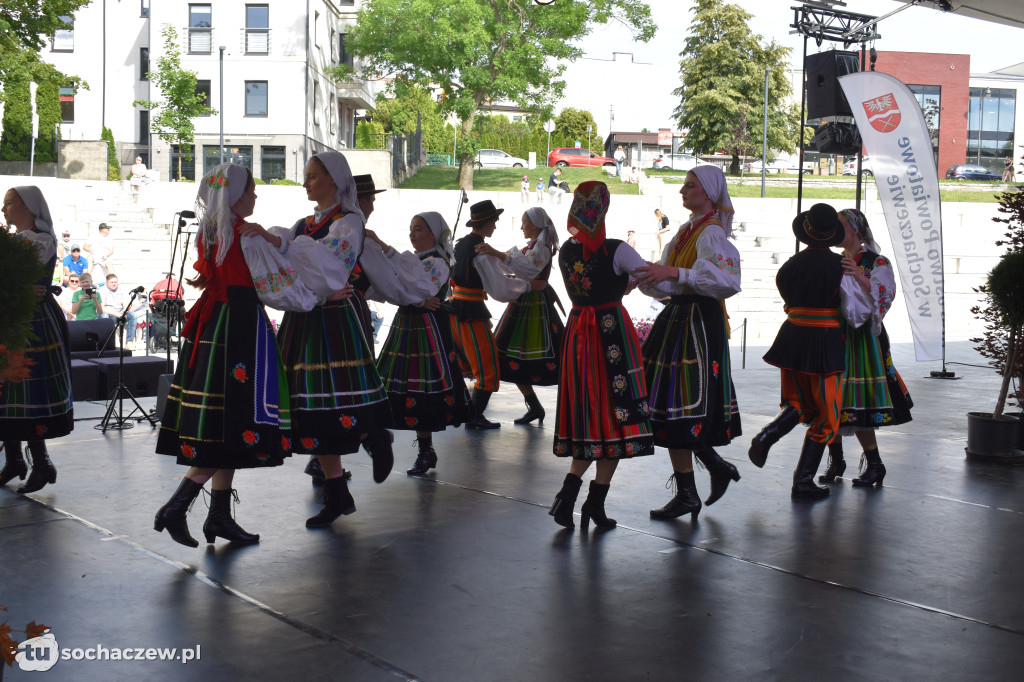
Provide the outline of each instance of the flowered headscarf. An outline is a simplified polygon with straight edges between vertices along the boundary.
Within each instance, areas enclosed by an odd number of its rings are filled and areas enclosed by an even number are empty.
[[[314,156],[324,164],[336,187],[335,203],[340,205],[345,212],[356,214],[365,226],[365,218],[359,206],[355,182],[349,165],[344,155],[339,152],[322,152]]]
[[[719,167],[709,164],[696,166],[691,171],[700,182],[706,194],[713,203],[716,217],[722,225],[727,237],[731,234],[734,211],[732,202],[728,192],[726,180],[723,172]]]
[[[555,226],[550,217],[544,209],[540,207],[531,207],[524,212],[530,222],[542,231],[537,238],[538,241],[546,245],[553,253],[557,250],[559,239]]]
[[[605,240],[605,216],[609,208],[610,196],[606,184],[599,181],[586,181],[577,186],[569,212],[567,229],[570,234],[584,246],[584,257],[587,258],[601,246]]]
[[[850,224],[856,232],[860,241],[869,250],[877,254],[881,252],[874,239],[866,217],[859,209],[844,209],[839,212]]]
[[[53,230],[53,224],[47,203],[38,187],[34,186],[17,186],[12,188],[18,195],[34,217],[35,230],[39,233],[48,234],[56,240]]]
[[[452,234],[450,228],[441,214],[437,212],[429,211],[415,215],[425,221],[430,229],[435,239],[435,248],[447,262],[451,263],[454,253],[452,242]]]
[[[206,254],[216,253],[215,265],[222,265],[235,236],[234,224],[235,218],[231,209],[245,191],[249,182],[250,172],[243,166],[232,163],[224,163],[216,166],[204,175],[199,188],[196,206],[199,219],[199,232]]]

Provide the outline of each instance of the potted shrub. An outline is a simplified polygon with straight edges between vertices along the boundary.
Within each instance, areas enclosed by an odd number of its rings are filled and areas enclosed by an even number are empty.
[[[986,285],[975,290],[986,295],[986,305],[973,307],[972,311],[986,325],[983,336],[971,340],[979,345],[975,348],[995,366],[1002,379],[995,407],[991,413],[968,413],[967,454],[975,458],[1024,464],[1024,423],[1019,412],[1015,414],[1004,413],[1007,403],[1021,405],[1024,391],[1024,185],[1000,195],[1000,212],[1006,215],[993,220],[1007,224],[1009,229],[996,244],[1008,246],[1007,251],[990,273]],[[1015,386],[1015,392],[1011,393],[1010,386]]]

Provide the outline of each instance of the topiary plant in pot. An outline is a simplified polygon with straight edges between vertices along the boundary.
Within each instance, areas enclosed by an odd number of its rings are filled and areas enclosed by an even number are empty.
[[[1024,464],[1024,451],[1019,452],[1024,428],[1019,413],[1011,416],[1004,414],[1007,403],[1021,405],[1021,392],[1024,388],[1024,185],[1015,189],[1000,195],[1000,212],[1006,215],[993,220],[1007,224],[1009,229],[996,244],[1008,246],[1007,250],[990,273],[986,284],[975,291],[986,295],[986,304],[973,307],[972,312],[986,325],[983,336],[971,340],[979,345],[975,348],[994,365],[1003,379],[993,413],[969,413],[967,454],[979,458]],[[1011,384],[1015,386],[1014,393],[1010,391]]]

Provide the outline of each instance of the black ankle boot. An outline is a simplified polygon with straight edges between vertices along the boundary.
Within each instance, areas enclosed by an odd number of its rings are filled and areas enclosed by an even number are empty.
[[[258,543],[260,539],[259,534],[251,534],[240,527],[232,517],[230,506],[232,496],[238,502],[237,492],[233,489],[229,490],[222,490],[212,489],[209,512],[203,530],[207,543],[213,543],[216,537],[220,537],[233,543],[240,544],[251,544]]]
[[[154,529],[159,532],[166,528],[172,539],[181,544],[191,547],[197,547],[199,543],[190,534],[187,523],[186,513],[191,505],[202,489],[202,485],[186,477],[181,482],[179,486],[168,502],[157,512],[154,523]]]
[[[492,392],[475,389],[472,394],[472,400],[474,411],[474,416],[464,425],[466,429],[473,430],[487,430],[500,428],[500,423],[488,420],[484,414]]]
[[[330,526],[332,522],[342,515],[347,515],[356,511],[353,499],[348,488],[347,481],[341,477],[327,479],[324,489],[324,508],[316,515],[307,519],[305,524],[307,528],[317,528]]]
[[[535,419],[542,423],[546,413],[535,392],[525,396],[525,400],[528,410],[523,416],[514,420],[514,424],[520,425],[532,423]]]
[[[16,478],[23,480],[28,472],[28,467],[25,461],[21,447],[21,441],[4,441],[5,464],[0,473],[0,486],[3,486],[12,480]]]
[[[52,484],[56,482],[57,472],[55,467],[48,457],[45,441],[28,441],[28,448],[32,464],[32,469],[24,485],[15,491],[20,494],[36,492],[41,489],[48,483]]]
[[[315,455],[311,455],[307,464],[303,472],[312,478],[312,485],[317,486],[323,486],[326,480],[326,477],[322,468],[319,462],[319,458]]]
[[[668,519],[677,518],[686,514],[691,513],[691,521],[695,521],[702,507],[702,503],[696,490],[693,471],[683,473],[675,471],[667,482],[666,487],[671,487],[673,483],[676,487],[676,495],[663,507],[649,512],[651,518],[660,519]]]
[[[731,481],[740,481],[740,476],[735,466],[721,458],[713,448],[707,447],[693,453],[697,459],[709,472],[711,487],[711,491],[704,503],[710,506],[724,495]]]
[[[437,455],[432,446],[432,441],[418,441],[418,455],[413,467],[407,470],[408,475],[420,476],[426,474],[428,470],[436,467],[438,460]]]
[[[826,447],[826,443],[815,441],[808,436],[805,439],[798,463],[793,478],[793,484],[790,496],[795,499],[821,499],[829,496],[831,490],[827,487],[818,486],[813,481]]]
[[[818,477],[819,482],[828,483],[835,483],[838,478],[842,476],[846,469],[846,462],[843,455],[843,448],[841,438],[838,434],[828,446],[828,465],[826,471]]]
[[[790,405],[786,405],[778,415],[755,436],[748,452],[748,457],[753,464],[760,468],[764,466],[769,450],[776,442],[791,431],[800,422],[800,411]]]
[[[391,473],[394,462],[392,445],[394,438],[393,434],[385,428],[370,434],[363,441],[363,446],[370,455],[373,462],[373,478],[376,483],[383,483]]]
[[[559,525],[571,529],[575,528],[573,517],[573,509],[582,483],[582,479],[570,473],[566,475],[561,489],[550,508],[549,513]]]
[[[599,484],[591,481],[588,496],[581,508],[581,530],[585,533],[588,529],[589,523],[592,517],[596,527],[604,529],[614,528],[617,524],[616,520],[607,517],[604,508],[605,500],[610,488],[610,484]]]
[[[876,485],[881,486],[886,473],[886,469],[881,459],[877,447],[870,450],[864,451],[863,456],[867,463],[866,467],[859,477],[853,479],[852,484],[855,486],[872,486]]]

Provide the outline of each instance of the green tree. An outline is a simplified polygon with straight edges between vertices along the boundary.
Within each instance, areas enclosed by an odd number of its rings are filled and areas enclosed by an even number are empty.
[[[383,126],[383,132],[395,134],[412,134],[416,132],[418,116],[423,136],[423,144],[429,153],[445,153],[432,150],[440,148],[451,154],[451,133],[446,131],[446,124],[438,109],[438,105],[428,90],[413,83],[398,81],[391,86],[386,93],[379,93],[373,115],[373,120]]]
[[[79,8],[89,4],[92,0],[4,0],[0,5],[0,88],[6,89],[8,82],[24,80],[32,65],[40,63],[38,54],[53,37],[56,31],[67,27],[61,17],[74,15]],[[66,76],[51,68],[62,80],[67,80]]]
[[[581,110],[569,107],[565,109],[554,119],[555,125],[555,134],[560,134],[566,139],[581,142],[582,146],[586,147],[588,143],[587,125],[591,126],[592,130],[590,134],[591,141],[595,138],[597,133],[597,125],[591,112],[587,110]]]
[[[680,68],[681,86],[672,92],[681,99],[674,113],[681,128],[688,129],[686,144],[696,153],[710,153],[724,149],[733,155],[729,173],[739,174],[739,156],[760,151],[762,138],[765,68],[770,66],[767,140],[769,149],[795,152],[799,130],[799,115],[797,105],[783,105],[792,88],[787,73],[790,50],[774,41],[765,44],[761,36],[750,32],[748,22],[753,16],[740,7],[721,0],[695,0],[694,15],[681,55]]]
[[[115,181],[120,181],[121,177],[121,166],[116,153],[116,146],[113,134],[111,130],[103,125],[101,133],[101,139],[106,140],[108,148],[108,180]]]
[[[356,148],[363,149],[379,149],[384,147],[385,135],[385,130],[383,125],[376,121],[362,121],[357,124],[356,131]]]
[[[182,68],[178,36],[171,24],[164,24],[161,31],[164,41],[164,51],[157,61],[157,69],[150,71],[150,80],[163,97],[160,101],[135,100],[132,105],[151,110],[151,128],[168,144],[177,144],[179,148],[178,163],[178,178],[182,177],[181,166],[183,158],[191,158],[191,146],[194,141],[195,126],[192,120],[198,116],[218,113],[205,102],[205,95],[196,91],[197,73]]]
[[[462,122],[459,139],[460,187],[471,190],[473,166],[478,140],[471,134],[477,113],[484,102],[512,101],[524,109],[549,112],[564,90],[563,67],[558,61],[575,59],[583,53],[577,42],[599,24],[618,21],[632,28],[637,38],[647,42],[656,32],[647,4],[641,0],[559,0],[556,5],[540,5],[524,0],[375,0],[361,7],[356,25],[346,38],[346,48],[363,60],[364,77],[394,76],[426,86],[435,85],[443,91],[442,112],[454,112]]]

